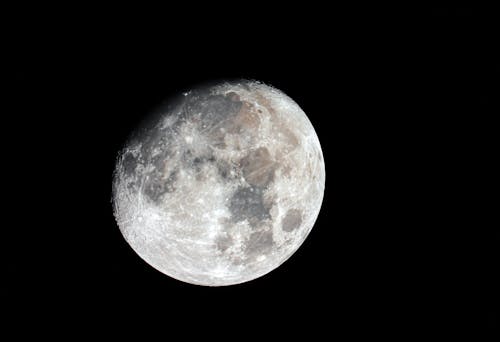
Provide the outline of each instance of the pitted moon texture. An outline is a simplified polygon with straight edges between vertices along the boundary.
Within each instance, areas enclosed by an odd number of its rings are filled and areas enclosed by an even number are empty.
[[[309,120],[299,106],[281,91],[259,82],[245,80],[197,88],[184,95],[177,105],[156,118],[151,127],[129,141],[121,152],[117,161],[113,185],[114,214],[123,236],[139,256],[156,269],[176,279],[193,284],[212,286],[232,285],[255,279],[273,270],[290,257],[300,246],[314,225],[322,203],[325,180],[325,168],[319,140]]]

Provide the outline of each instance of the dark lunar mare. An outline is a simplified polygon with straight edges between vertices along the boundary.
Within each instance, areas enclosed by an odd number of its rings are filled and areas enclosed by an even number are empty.
[[[268,253],[273,247],[274,243],[272,231],[268,230],[266,231],[256,231],[251,234],[245,246],[245,253],[247,257],[251,258],[256,257],[260,255]]]
[[[251,226],[256,226],[264,220],[270,218],[269,209],[264,204],[263,193],[263,189],[255,186],[248,187],[240,187],[235,191],[230,200],[229,209],[231,213],[231,218],[235,223],[247,219]]]
[[[284,217],[282,221],[282,227],[283,231],[288,232],[290,232],[300,227],[300,226],[302,222],[302,211],[298,209],[289,209]]]
[[[242,102],[230,94],[226,95],[213,95],[206,90],[204,91],[198,91],[191,96],[188,96],[184,105],[183,106],[181,116],[187,120],[198,122],[202,131],[209,131],[215,127],[219,127],[221,123],[238,114],[242,106]]]

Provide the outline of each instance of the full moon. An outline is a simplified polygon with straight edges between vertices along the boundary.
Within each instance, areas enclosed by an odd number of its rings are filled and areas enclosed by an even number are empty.
[[[151,266],[168,276],[187,283],[209,286],[224,286],[246,282],[260,277],[275,269],[289,258],[303,243],[317,219],[323,198],[325,181],[325,168],[320,143],[313,127],[303,110],[292,99],[276,88],[256,81],[241,80],[200,86],[181,94],[159,113],[154,115],[132,135],[118,155],[113,182],[113,200],[114,214],[121,233],[136,253]]]

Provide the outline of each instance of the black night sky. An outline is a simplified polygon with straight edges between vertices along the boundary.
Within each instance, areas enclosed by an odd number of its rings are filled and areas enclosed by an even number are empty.
[[[8,188],[13,188],[14,218],[5,231],[1,292],[14,320],[22,320],[28,311],[42,317],[51,312],[81,331],[76,315],[89,316],[88,327],[103,323],[106,316],[164,320],[169,329],[192,321],[193,334],[202,323],[212,327],[215,337],[222,321],[244,334],[258,334],[254,324],[279,333],[315,332],[328,338],[347,333],[357,336],[374,333],[409,334],[445,327],[454,330],[464,321],[484,332],[498,326],[492,273],[494,256],[498,254],[498,233],[471,209],[460,210],[465,193],[476,189],[465,182],[473,176],[474,165],[491,163],[476,146],[493,146],[492,119],[498,115],[500,63],[492,35],[496,19],[486,9],[454,8],[395,9],[367,8],[348,9],[292,5],[260,8],[235,5],[218,9],[192,4],[193,9],[164,6],[160,11],[143,12],[134,9],[64,10],[52,20],[34,13],[10,25],[6,68],[12,73],[7,103],[12,104],[4,118],[6,162]],[[171,95],[204,81],[242,78],[260,80],[284,91],[299,104],[314,125],[323,149],[326,168],[326,193],[318,221],[302,247],[282,266],[260,279],[232,287],[208,288],[183,283],[161,274],[141,260],[123,239],[113,218],[111,202],[111,181],[116,155],[133,127]]]

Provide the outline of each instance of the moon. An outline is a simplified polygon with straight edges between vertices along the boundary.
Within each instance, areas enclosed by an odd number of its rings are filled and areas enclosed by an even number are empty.
[[[151,116],[147,123],[128,140],[118,156],[114,173],[112,202],[117,223],[123,236],[137,254],[154,268],[171,277],[187,283],[208,286],[223,286],[237,284],[256,279],[272,271],[288,259],[302,244],[312,229],[321,208],[325,183],[325,168],[321,146],[313,126],[299,105],[280,90],[257,81],[239,80],[201,85],[181,94],[159,113]]]

